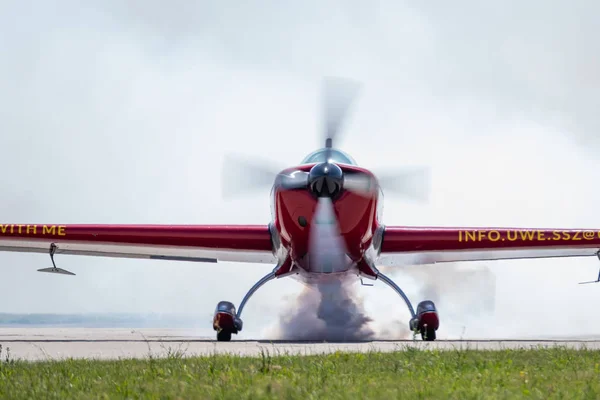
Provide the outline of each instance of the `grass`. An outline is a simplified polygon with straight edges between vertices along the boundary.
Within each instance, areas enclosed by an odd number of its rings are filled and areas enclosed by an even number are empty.
[[[548,399],[600,399],[600,351],[576,350],[559,347],[530,350],[503,350],[495,351],[455,350],[437,351],[407,347],[402,351],[390,353],[338,353],[316,356],[271,355],[265,350],[261,357],[256,358],[222,355],[199,357],[185,357],[182,352],[172,352],[164,358],[133,359],[109,361],[75,360],[32,362],[14,360],[4,350],[0,363],[0,399],[71,399],[143,398],[148,399],[318,399],[504,399],[525,398]]]

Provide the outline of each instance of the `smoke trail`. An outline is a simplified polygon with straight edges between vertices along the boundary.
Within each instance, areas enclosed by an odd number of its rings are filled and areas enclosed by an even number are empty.
[[[322,283],[312,286],[307,285],[297,298],[288,307],[280,316],[278,323],[271,335],[281,340],[344,341],[373,340],[375,333],[370,326],[372,319],[366,315],[362,298],[357,294],[351,278],[347,279],[341,279],[326,283]]]
[[[486,337],[494,334],[494,320],[496,304],[496,277],[490,269],[484,266],[475,267],[457,264],[422,265],[404,268],[399,270],[392,268],[379,268],[382,272],[387,273],[400,283],[401,282],[415,306],[420,300],[434,300],[440,314],[440,329],[438,333],[438,338],[454,339],[479,336]]]
[[[306,285],[302,292],[288,304],[267,336],[277,340],[341,341],[386,340],[403,340],[412,339],[413,335],[408,326],[410,315],[399,297],[393,296],[393,303],[375,303],[373,315],[365,309],[364,299],[357,291],[356,278],[349,276],[344,279],[312,286]],[[380,268],[383,272],[393,277],[409,295],[415,307],[418,302],[424,300],[431,300],[435,302],[441,316],[441,327],[437,334],[439,338],[455,339],[478,336],[486,337],[494,334],[494,324],[489,322],[493,318],[495,309],[496,280],[494,274],[486,267],[470,268],[459,265],[446,264],[442,266],[438,265],[427,265],[404,268],[400,270],[393,268]],[[386,290],[381,286],[377,286],[377,290]],[[373,293],[376,301],[377,294]]]

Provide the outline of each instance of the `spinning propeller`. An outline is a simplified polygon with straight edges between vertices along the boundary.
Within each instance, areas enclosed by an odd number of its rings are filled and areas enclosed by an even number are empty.
[[[319,197],[333,198],[343,190],[348,190],[359,194],[372,192],[375,183],[379,184],[383,191],[421,202],[427,200],[429,188],[429,168],[420,167],[395,171],[384,171],[376,173],[376,181],[369,175],[358,173],[346,174],[331,158],[334,142],[338,137],[346,116],[360,89],[360,85],[356,82],[340,78],[326,78],[323,88],[324,125],[323,136],[326,154],[325,161],[317,164],[309,172],[301,171],[294,171],[288,174],[279,174],[282,169],[257,160],[244,159],[240,157],[227,156],[223,168],[223,197],[232,197],[256,190],[269,190],[274,181],[280,186],[287,189],[295,189],[308,188]]]

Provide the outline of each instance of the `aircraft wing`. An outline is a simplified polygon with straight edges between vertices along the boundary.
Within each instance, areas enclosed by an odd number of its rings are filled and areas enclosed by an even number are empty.
[[[64,225],[0,224],[0,251],[49,253],[52,243],[56,246],[55,254],[64,254],[149,259],[190,261],[214,263],[219,261],[232,262],[243,262],[275,264],[270,227],[266,225]]]
[[[600,230],[588,229],[539,229],[513,228],[403,227],[385,226],[377,265],[388,266],[414,265],[450,262],[520,259],[529,258],[572,257],[595,256],[600,249]]]

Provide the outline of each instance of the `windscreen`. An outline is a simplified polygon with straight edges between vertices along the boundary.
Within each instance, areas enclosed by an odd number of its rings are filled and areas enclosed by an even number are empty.
[[[357,165],[354,159],[347,154],[343,152],[338,150],[332,149],[331,152],[330,160],[335,163],[347,164],[352,165]],[[323,148],[313,152],[308,155],[302,162],[302,164],[308,164],[324,162],[326,161],[327,149]]]

